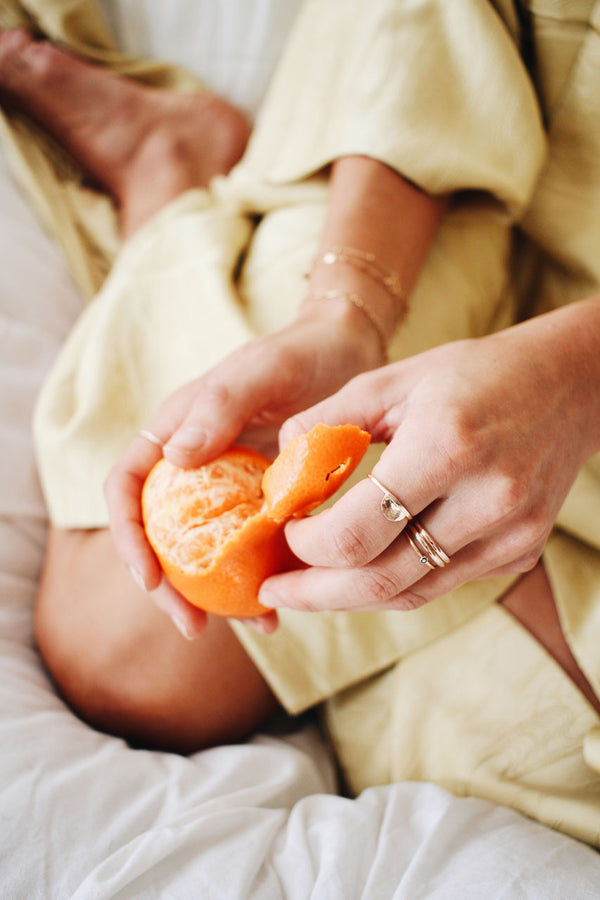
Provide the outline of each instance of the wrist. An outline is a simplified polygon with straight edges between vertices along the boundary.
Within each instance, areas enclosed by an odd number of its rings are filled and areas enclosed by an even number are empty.
[[[343,368],[356,374],[381,366],[387,362],[387,355],[385,343],[382,339],[380,328],[367,306],[367,301],[356,292],[334,292],[330,295],[307,295],[299,310],[299,318],[316,322],[330,337],[331,352],[336,354],[336,364]],[[340,353],[343,358],[339,359]]]
[[[395,271],[383,268],[372,254],[357,248],[347,247],[334,247],[326,250],[316,257],[309,278],[309,287],[312,296],[316,298],[326,298],[336,294],[349,294],[361,299],[356,305],[361,307],[378,332],[385,352],[399,322],[403,318],[406,308],[406,303],[400,278]]]
[[[557,416],[579,450],[581,464],[600,450],[600,295],[569,304],[559,309],[534,318],[517,327],[525,340],[522,351],[524,358],[536,366],[540,387],[546,397],[549,414]]]

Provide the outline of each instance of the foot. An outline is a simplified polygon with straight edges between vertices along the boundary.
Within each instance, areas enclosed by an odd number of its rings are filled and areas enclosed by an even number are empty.
[[[207,186],[213,176],[227,173],[243,154],[249,135],[249,125],[243,113],[209,92],[183,93],[149,87],[90,63],[45,41],[37,41],[24,29],[0,32],[0,99],[3,104],[31,118],[52,136],[96,182],[113,196],[119,207],[123,232],[128,236],[169,201],[189,188]]]

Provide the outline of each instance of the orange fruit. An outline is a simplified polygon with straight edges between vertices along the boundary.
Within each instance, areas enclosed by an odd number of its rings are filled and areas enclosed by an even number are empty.
[[[168,580],[191,603],[209,612],[230,617],[253,617],[269,611],[256,599],[261,584],[269,575],[298,566],[287,545],[283,532],[284,523],[293,516],[307,514],[335,493],[360,462],[370,442],[370,435],[354,425],[332,426],[318,425],[309,432],[291,440],[273,463],[256,451],[236,445],[217,458],[196,469],[180,469],[162,458],[147,476],[142,493],[142,509],[145,531]]]

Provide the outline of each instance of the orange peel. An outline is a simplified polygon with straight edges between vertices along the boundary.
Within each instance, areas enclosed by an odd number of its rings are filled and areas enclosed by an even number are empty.
[[[192,604],[214,614],[231,617],[253,617],[269,612],[257,599],[260,586],[269,575],[297,567],[298,562],[289,549],[283,533],[285,522],[295,516],[306,515],[334,494],[359,464],[370,442],[370,434],[353,425],[328,426],[318,425],[308,432],[292,439],[273,462],[248,447],[234,446],[215,459],[195,469],[181,469],[163,458],[151,470],[142,490],[142,514],[146,534],[168,580]]]

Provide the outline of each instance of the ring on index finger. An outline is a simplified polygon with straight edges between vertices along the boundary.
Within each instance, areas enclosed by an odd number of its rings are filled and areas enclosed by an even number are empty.
[[[369,473],[367,477],[384,495],[381,501],[381,510],[385,518],[391,522],[398,522],[405,519],[409,521],[412,517],[410,513],[397,497],[390,491],[373,475]]]

